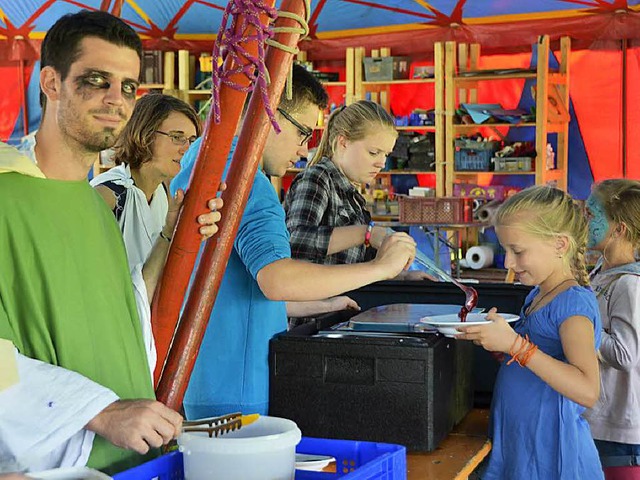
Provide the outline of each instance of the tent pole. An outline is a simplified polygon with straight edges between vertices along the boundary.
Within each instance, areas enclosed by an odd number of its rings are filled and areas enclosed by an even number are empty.
[[[220,124],[213,120],[213,109],[211,109],[203,132],[201,144],[190,182],[188,195],[186,196],[163,272],[162,280],[157,287],[152,304],[152,326],[157,352],[157,363],[154,375],[155,385],[158,385],[179,320],[182,307],[201,244],[201,236],[198,231],[199,227],[195,219],[206,211],[206,201],[216,196],[231,146],[246,98],[248,92],[234,89],[222,82],[219,95],[221,108]],[[242,73],[233,73],[231,80],[245,88],[251,84],[250,79]],[[245,49],[254,58],[258,53],[257,39],[246,40]],[[223,68],[227,71],[234,69],[238,66],[228,55]],[[237,21],[235,34],[240,35],[244,26],[243,22]],[[224,220],[228,214],[228,205],[225,205]],[[216,241],[222,231],[208,241]],[[266,13],[260,22],[267,23]],[[249,63],[247,59],[240,58],[239,62]],[[269,0],[268,4],[273,5],[274,0]]]
[[[242,216],[269,131],[273,128],[264,108],[262,97],[256,90],[252,96],[242,127],[238,142],[227,177],[228,189],[221,195],[225,202],[219,233],[207,241],[187,301],[156,390],[157,398],[171,408],[179,409],[183,399],[227,264]],[[278,48],[268,47],[266,54],[265,63],[272,79],[268,87],[268,100],[271,105],[277,105],[293,60],[293,54]],[[288,47],[295,47],[301,35],[294,28],[276,33],[274,40]],[[302,0],[283,0],[280,12],[289,12],[305,17],[306,5]],[[275,23],[276,27],[295,27],[299,24],[286,16],[279,16]],[[225,125],[229,129],[235,129],[235,125]],[[181,301],[177,306],[179,311]]]

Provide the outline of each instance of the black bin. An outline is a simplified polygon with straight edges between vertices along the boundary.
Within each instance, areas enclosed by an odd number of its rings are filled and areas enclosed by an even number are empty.
[[[383,442],[403,444],[411,451],[432,451],[470,409],[478,387],[477,370],[486,378],[479,388],[492,390],[497,364],[487,353],[472,344],[430,334],[410,334],[400,337],[342,337],[312,336],[320,330],[325,330],[335,323],[347,320],[353,313],[343,312],[319,318],[315,323],[303,325],[274,338],[270,345],[270,415],[288,418],[296,422],[305,436]],[[462,304],[465,296],[453,285],[428,282],[381,282],[349,293],[365,310],[375,306],[398,303]],[[517,313],[530,287],[499,284],[474,284],[479,293],[479,306],[486,308],[494,306],[506,313]],[[479,355],[484,366],[477,365]]]

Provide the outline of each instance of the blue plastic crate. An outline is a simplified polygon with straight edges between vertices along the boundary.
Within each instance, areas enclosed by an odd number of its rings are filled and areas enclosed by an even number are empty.
[[[297,470],[295,480],[331,480],[335,479],[350,480],[406,480],[407,475],[406,458],[406,450],[404,446],[391,444],[343,440],[333,440],[303,437],[295,450],[300,453],[335,456],[337,470],[336,474],[321,472]]]
[[[184,480],[184,474],[183,457],[182,453],[178,451],[174,451],[126,471],[119,473],[113,476],[113,480],[150,480],[154,479],[163,480]]]
[[[487,150],[474,150],[461,148],[456,150],[454,155],[455,171],[490,171],[491,162],[494,152]]]
[[[295,450],[299,453],[322,455],[328,455],[336,458],[337,473],[296,470],[295,480],[331,480],[335,479],[352,480],[406,480],[407,473],[406,462],[406,451],[405,446],[381,443],[343,440],[333,440],[303,437]],[[184,480],[183,454],[176,451],[158,458],[136,467],[113,476],[114,480]]]

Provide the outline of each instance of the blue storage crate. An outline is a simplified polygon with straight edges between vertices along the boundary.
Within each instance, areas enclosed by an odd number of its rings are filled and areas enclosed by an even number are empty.
[[[113,480],[150,480],[154,479],[163,480],[184,480],[184,474],[183,457],[182,453],[178,451],[174,451],[126,471],[119,473],[113,476]]]
[[[295,480],[331,480],[335,479],[350,480],[405,480],[407,476],[406,457],[406,450],[404,446],[391,444],[343,440],[333,440],[303,437],[296,449],[297,452],[302,453],[332,456],[336,458],[336,473],[296,470]]]
[[[404,446],[391,444],[342,440],[333,440],[303,437],[295,450],[299,453],[322,455],[328,455],[336,458],[337,473],[296,470],[295,480],[331,480],[335,479],[350,480],[406,480],[407,471],[406,464],[406,450]],[[183,454],[176,451],[148,462],[139,466],[113,476],[114,480],[184,480]]]
[[[490,171],[491,162],[494,152],[490,151],[480,151],[465,149],[455,150],[454,161],[455,159],[455,171]]]
[[[491,171],[491,160],[495,153],[499,148],[499,142],[493,141],[476,141],[469,139],[456,139],[454,143],[455,144],[454,163],[456,171]]]

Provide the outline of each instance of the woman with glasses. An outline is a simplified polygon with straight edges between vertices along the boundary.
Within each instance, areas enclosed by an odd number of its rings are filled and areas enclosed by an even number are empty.
[[[180,172],[180,162],[183,155],[200,134],[201,128],[196,112],[186,103],[174,97],[160,94],[148,94],[137,100],[132,116],[116,143],[114,160],[118,166],[94,178],[91,183],[113,211],[122,231],[131,269],[150,260],[150,254],[156,242],[170,242],[177,217],[180,202],[170,198],[166,185]]]

